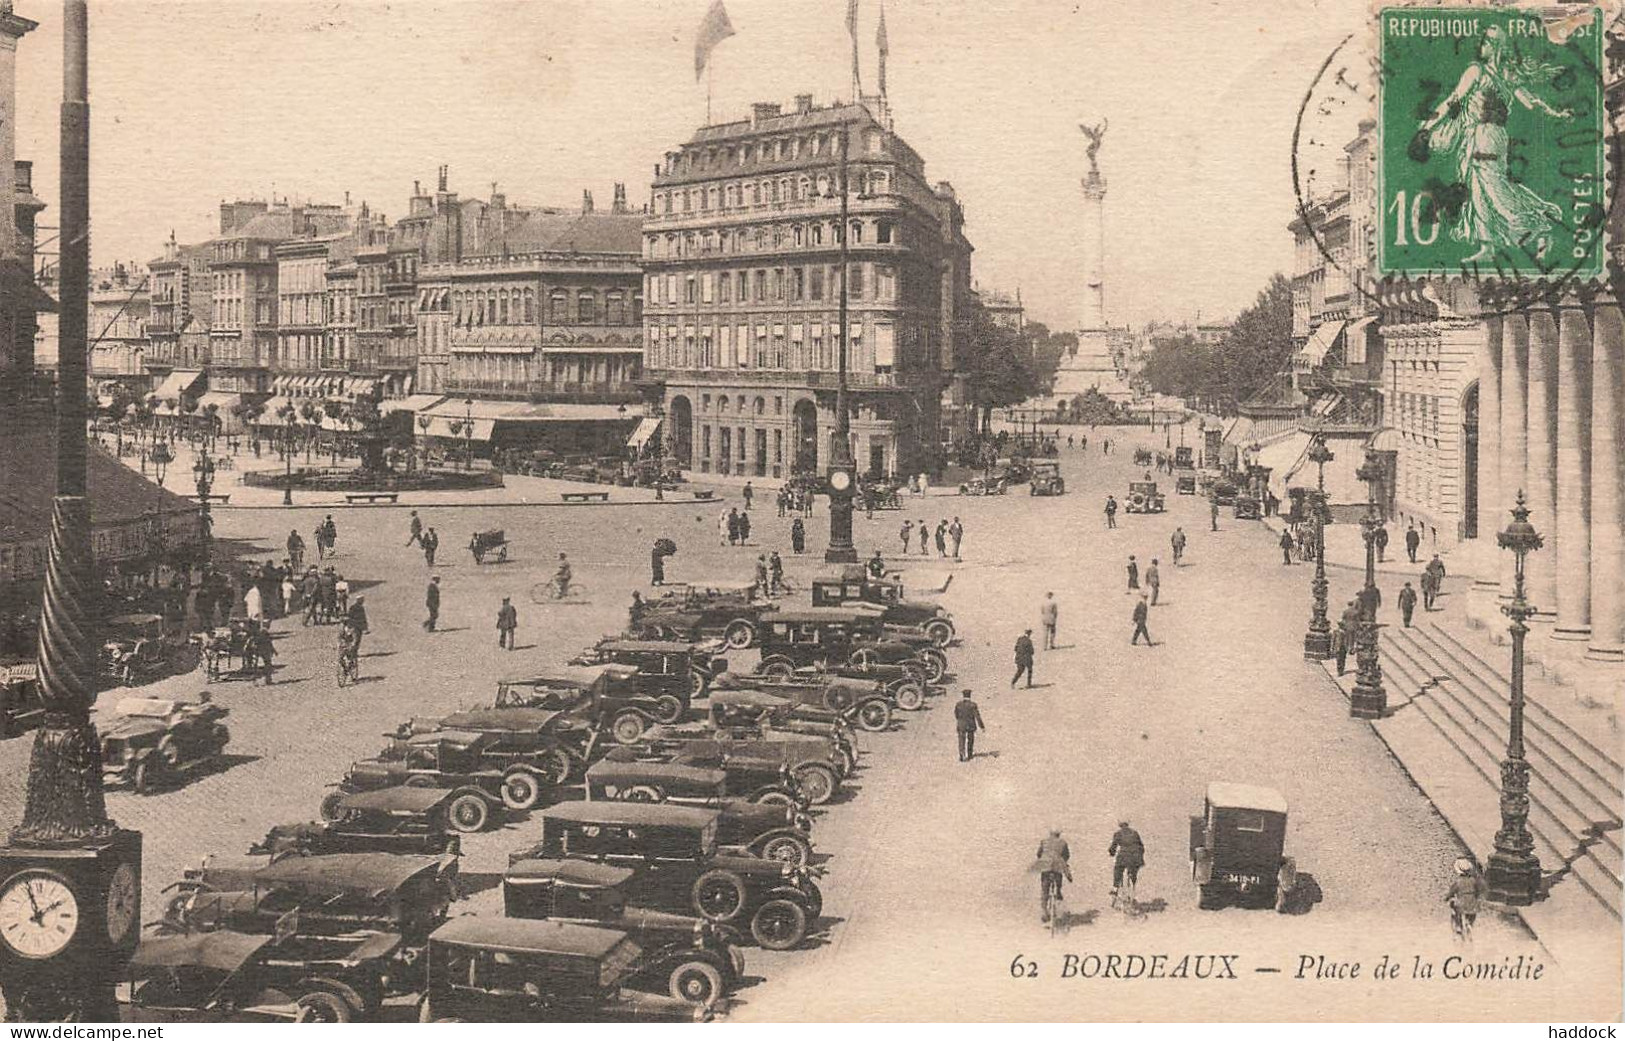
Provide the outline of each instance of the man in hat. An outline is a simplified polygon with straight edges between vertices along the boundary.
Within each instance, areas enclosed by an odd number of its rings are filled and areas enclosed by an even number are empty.
[[[1404,538],[1407,554],[1411,564],[1417,563],[1417,554],[1421,540],[1420,534],[1413,521],[1407,529]]]
[[[1116,894],[1126,879],[1131,888],[1136,884],[1138,872],[1144,863],[1144,847],[1142,839],[1127,821],[1120,821],[1107,852],[1114,857],[1112,895]]]
[[[1406,582],[1398,595],[1397,601],[1402,617],[1403,626],[1407,628],[1412,627],[1412,619],[1417,600],[1417,593],[1410,582]]]
[[[1052,827],[1047,837],[1041,840],[1037,850],[1036,858],[1041,880],[1041,921],[1048,922],[1050,918],[1049,894],[1053,893],[1055,903],[1059,904],[1063,899],[1063,880],[1072,881],[1069,864],[1070,850],[1059,829]]]
[[[1043,650],[1055,650],[1058,624],[1058,605],[1054,598],[1054,593],[1051,591],[1046,593],[1045,599],[1041,602],[1041,622],[1043,630]]]
[[[1026,686],[1030,689],[1033,685],[1034,647],[1030,637],[1032,631],[1029,627],[1016,641],[1014,649],[1016,672],[1010,683],[1012,689],[1025,673],[1026,679]]]
[[[974,758],[975,731],[986,729],[977,704],[972,698],[972,691],[966,687],[962,692],[962,700],[954,705],[959,761],[966,762]]]
[[[515,638],[514,634],[517,628],[517,609],[512,605],[510,597],[504,596],[502,600],[497,619],[497,628],[499,635],[499,647],[512,651],[514,647]]]
[[[432,577],[426,591],[426,600],[427,617],[423,625],[425,631],[433,632],[436,628],[440,604],[440,577],[437,575]]]
[[[1145,636],[1147,647],[1154,646],[1152,639],[1147,627],[1149,613],[1148,608],[1147,598],[1143,593],[1133,608],[1132,617],[1134,628],[1131,638],[1131,645],[1136,645],[1140,637]]]
[[[415,543],[421,544],[423,529],[423,524],[416,510],[412,510],[410,514],[409,531],[409,537],[406,545],[409,546]]]
[[[1446,894],[1445,901],[1453,911],[1453,926],[1459,938],[1465,940],[1469,938],[1483,899],[1487,892],[1486,882],[1470,859],[1464,857],[1455,860],[1455,876]]]

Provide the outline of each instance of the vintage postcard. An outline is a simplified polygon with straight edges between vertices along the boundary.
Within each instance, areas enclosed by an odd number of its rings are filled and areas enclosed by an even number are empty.
[[[0,1006],[6,1023],[936,1022],[1585,1023],[1620,1019],[1625,655],[1625,343],[1617,208],[1624,29],[1618,2],[861,0],[0,0],[0,255]]]

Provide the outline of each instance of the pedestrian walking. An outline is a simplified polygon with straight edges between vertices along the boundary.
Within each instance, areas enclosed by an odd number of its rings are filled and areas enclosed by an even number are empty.
[[[412,510],[410,514],[409,527],[409,537],[406,545],[410,546],[416,543],[421,547],[422,542],[423,524],[416,510]]]
[[[802,518],[796,517],[792,520],[791,531],[791,541],[793,553],[799,555],[805,551],[805,526]]]
[[[1405,533],[1404,540],[1409,562],[1413,564],[1417,563],[1417,555],[1421,540],[1420,533],[1412,522]]]
[[[902,544],[902,551],[905,556],[910,548],[913,525],[912,520],[905,520],[900,530],[900,537]]]
[[[284,575],[279,586],[283,616],[291,616],[298,608],[298,589],[293,580],[291,573]]]
[[[349,603],[350,585],[345,577],[340,573],[335,573],[334,580],[334,617],[341,617],[348,611]]]
[[[664,561],[666,554],[663,552],[664,548],[658,539],[651,550],[650,562],[651,574],[651,585],[656,586],[664,585]]]
[[[325,530],[322,524],[319,522],[313,530],[313,541],[317,549],[319,561],[325,560],[326,554],[326,537]]]
[[[330,623],[335,620],[336,590],[336,573],[330,564],[324,571],[320,578],[318,585],[318,596],[320,600],[320,621],[324,624]]]
[[[304,600],[304,610],[303,625],[307,627],[319,623],[320,593],[321,581],[313,566],[304,576],[301,585],[301,590]]]
[[[1219,505],[1216,498],[1210,502],[1210,519],[1211,531],[1216,532],[1219,530],[1217,524],[1219,516]]]
[[[263,594],[258,584],[249,584],[244,594],[244,604],[245,616],[253,623],[260,626],[265,624],[265,616],[263,604]]]
[[[781,486],[776,495],[777,516],[781,518],[786,517],[788,493],[787,489]]]
[[[303,564],[303,554],[305,547],[305,542],[296,530],[290,530],[286,543],[286,547],[290,564],[296,570],[302,570]]]
[[[1434,554],[1429,562],[1425,567],[1425,573],[1431,576],[1430,588],[1431,592],[1426,598],[1424,604],[1425,610],[1434,611],[1437,598],[1442,589],[1442,581],[1446,574],[1445,566],[1438,555]]]
[[[1182,527],[1176,527],[1175,531],[1171,537],[1170,542],[1173,553],[1174,566],[1179,567],[1187,541],[1187,536],[1183,531]]]
[[[919,554],[928,556],[929,548],[930,529],[926,521],[922,519],[918,523],[917,528],[917,532],[919,543]]]
[[[1033,684],[1033,669],[1035,653],[1031,637],[1032,630],[1028,628],[1017,640],[1014,647],[1016,671],[1009,685],[1014,688],[1019,680],[1025,675],[1027,688],[1031,688]]]
[[[960,560],[961,546],[964,530],[959,518],[955,516],[949,527],[949,532],[952,542],[952,556],[955,561]]]
[[[497,618],[497,628],[499,635],[499,647],[510,651],[514,650],[515,636],[518,622],[517,617],[517,611],[509,597],[503,597]]]
[[[1106,521],[1106,525],[1108,529],[1115,529],[1117,525],[1115,519],[1118,509],[1118,505],[1113,495],[1108,495],[1105,502],[1104,509]]]
[[[1291,555],[1293,547],[1293,540],[1290,531],[1283,529],[1279,542],[1283,558],[1283,565],[1290,565],[1293,563]]]
[[[427,617],[423,625],[425,631],[432,632],[436,631],[441,599],[440,578],[437,574],[431,578],[425,593],[425,603],[427,611]]]
[[[779,553],[775,550],[770,553],[768,563],[770,590],[770,595],[777,596],[780,592],[785,590],[783,563]]]
[[[935,530],[934,537],[934,542],[939,558],[947,558],[947,553],[946,543],[947,541],[947,521],[944,519],[939,519],[939,523]]]
[[[738,508],[730,508],[728,514],[726,523],[727,527],[727,544],[733,546],[739,543],[740,522]]]
[[[1137,645],[1139,638],[1143,635],[1146,641],[1146,647],[1155,646],[1147,627],[1149,612],[1147,598],[1143,593],[1133,608],[1131,617],[1134,625],[1133,634],[1131,638],[1131,645]]]
[[[1158,604],[1160,589],[1160,579],[1159,562],[1157,558],[1153,558],[1150,565],[1147,569],[1145,576],[1146,584],[1150,591],[1150,604],[1154,606]]]
[[[1055,600],[1053,590],[1047,593],[1041,605],[1041,622],[1043,633],[1043,649],[1052,650],[1056,648],[1056,640],[1058,624],[1058,604]]]
[[[768,570],[765,555],[759,554],[755,567],[755,594],[765,597],[770,595]]]
[[[254,627],[250,639],[256,667],[261,681],[268,686],[273,684],[273,662],[276,655],[276,649],[268,627],[263,625]]]
[[[329,513],[321,525],[327,550],[329,556],[336,554],[337,528],[333,518]]]
[[[742,495],[744,503],[745,510],[749,511],[752,507],[754,493],[752,482],[748,480],[743,489]]]
[[[435,566],[435,559],[439,543],[439,537],[435,528],[430,526],[421,540],[427,566],[431,568]]]
[[[1135,555],[1130,555],[1126,568],[1127,576],[1127,585],[1126,592],[1131,592],[1140,589],[1139,572],[1139,568]]]
[[[979,707],[972,697],[972,691],[968,688],[962,690],[962,698],[954,707],[959,762],[967,762],[974,758],[975,735],[977,731],[986,729]]]
[[[1338,677],[1345,674],[1347,656],[1354,643],[1356,628],[1360,623],[1360,609],[1354,600],[1350,600],[1346,606],[1340,617],[1337,630],[1334,634],[1334,651],[1336,656]]]
[[[1408,628],[1412,626],[1412,619],[1417,600],[1417,593],[1410,582],[1406,582],[1398,595],[1397,601],[1402,617],[1403,627]]]
[[[1385,562],[1385,556],[1386,550],[1389,540],[1389,536],[1386,525],[1380,525],[1376,530],[1374,534],[1374,541],[1377,553],[1378,562]]]
[[[742,510],[739,514],[739,527],[740,545],[743,546],[749,543],[751,528],[751,523],[749,513]]]

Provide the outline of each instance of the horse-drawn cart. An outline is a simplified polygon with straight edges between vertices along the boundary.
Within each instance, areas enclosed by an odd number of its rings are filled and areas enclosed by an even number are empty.
[[[469,547],[476,564],[484,564],[488,555],[493,557],[496,562],[505,562],[508,558],[508,549],[504,531],[499,529],[476,532],[472,537]]]

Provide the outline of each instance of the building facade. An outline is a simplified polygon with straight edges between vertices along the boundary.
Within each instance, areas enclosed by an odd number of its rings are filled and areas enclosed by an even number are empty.
[[[854,456],[862,470],[883,475],[935,469],[940,389],[952,366],[958,322],[953,296],[969,292],[969,252],[952,189],[927,182],[922,159],[892,129],[879,99],[818,108],[803,94],[789,113],[774,104],[756,104],[750,120],[702,127],[690,141],[667,154],[654,179],[642,246],[645,274],[644,365],[658,393],[668,446],[681,465],[702,473],[782,476],[828,469],[833,435],[839,350],[845,332]],[[848,144],[847,225],[841,226],[840,153],[843,134]],[[839,307],[844,274],[849,307],[847,329],[840,329]],[[840,270],[841,244],[848,235],[849,267]]]
[[[109,268],[93,270],[90,279],[88,333],[91,343],[88,374],[93,386],[105,386],[112,383],[122,384],[137,392],[145,392],[154,385],[145,363],[148,344],[147,324],[151,314],[150,275],[141,266],[118,263]]]

